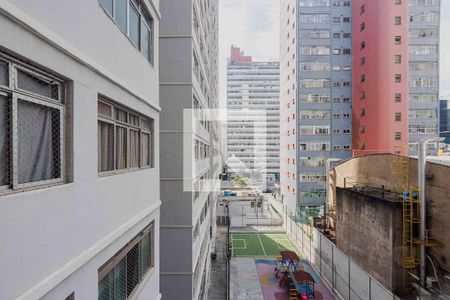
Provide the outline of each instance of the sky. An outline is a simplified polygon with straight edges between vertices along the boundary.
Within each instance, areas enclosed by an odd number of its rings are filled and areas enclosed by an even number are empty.
[[[221,102],[224,106],[226,102],[226,66],[230,51],[230,47],[232,44],[239,47],[246,52],[244,54],[253,56],[254,60],[279,60],[279,4],[280,0],[219,0],[219,23],[220,28],[219,32],[220,64],[220,94]],[[441,58],[440,93],[442,98],[450,99],[450,0],[442,0],[441,15]]]

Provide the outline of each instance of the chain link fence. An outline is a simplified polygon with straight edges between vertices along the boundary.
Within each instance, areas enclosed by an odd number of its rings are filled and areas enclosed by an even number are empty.
[[[307,259],[316,270],[323,280],[327,282],[330,287],[344,299],[378,300],[401,299],[384,287],[377,281],[362,269],[350,258],[337,248],[335,244],[326,237],[317,229],[309,225],[300,223],[295,221],[294,214],[290,212],[284,206],[282,214],[285,222],[286,232],[295,245],[302,253],[304,258]]]

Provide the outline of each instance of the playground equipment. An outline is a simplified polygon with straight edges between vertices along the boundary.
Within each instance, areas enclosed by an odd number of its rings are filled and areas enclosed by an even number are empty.
[[[279,281],[279,286],[288,285],[289,289],[289,299],[307,299],[314,298],[314,287],[315,281],[311,275],[311,274],[305,271],[301,262],[300,259],[295,252],[291,251],[280,251],[281,259],[278,265],[275,269],[276,273],[276,278],[279,278],[279,273],[284,274]]]

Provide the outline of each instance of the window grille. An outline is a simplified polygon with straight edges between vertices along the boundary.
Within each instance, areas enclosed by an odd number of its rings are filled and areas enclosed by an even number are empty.
[[[99,283],[98,281],[99,300],[127,299],[130,298],[147,273],[154,265],[154,225],[150,224],[102,266],[98,269]]]
[[[64,87],[63,81],[29,66],[24,65],[12,58],[0,58],[0,190],[12,190],[62,182],[65,178],[64,168],[65,158],[64,146],[65,116]]]

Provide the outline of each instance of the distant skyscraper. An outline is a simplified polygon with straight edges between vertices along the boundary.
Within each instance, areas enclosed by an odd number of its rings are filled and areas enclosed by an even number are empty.
[[[280,92],[281,111],[280,162],[281,192],[283,201],[292,207],[322,205],[325,200],[325,166],[328,158],[347,158],[354,154],[377,152],[394,152],[401,148],[406,153],[409,145],[411,155],[415,153],[416,143],[424,137],[436,136],[438,132],[438,104],[439,24],[440,0],[379,0],[375,1],[363,0],[344,1],[340,0],[282,0],[280,24]]]
[[[280,134],[279,127],[279,62],[253,62],[251,56],[244,56],[239,48],[231,47],[231,53],[227,68],[227,112],[228,117],[227,132],[227,153],[228,159],[227,163],[231,172],[241,172],[248,176],[258,176],[263,179],[266,174],[275,174],[278,178],[279,170],[279,138]]]
[[[281,50],[281,91],[280,95],[281,109],[281,154],[280,171],[282,200],[292,208],[299,206],[315,206],[324,204],[325,200],[326,176],[325,177],[326,162],[328,158],[350,158],[352,146],[351,127],[351,86],[352,76],[351,1],[336,1],[332,6],[328,0],[281,0]]]

